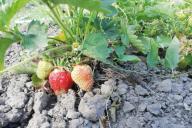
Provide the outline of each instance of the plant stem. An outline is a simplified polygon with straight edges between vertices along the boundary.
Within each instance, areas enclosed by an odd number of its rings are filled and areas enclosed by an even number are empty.
[[[48,7],[52,13],[55,19],[61,28],[66,32],[67,32],[74,42],[75,40],[75,38],[74,38],[72,33],[68,30],[62,22],[60,17],[59,16],[59,15],[55,9],[51,6],[49,2],[45,2],[45,3]]]
[[[40,53],[38,53],[27,59],[26,59],[23,61],[19,63],[17,63],[17,64],[7,68],[5,70],[1,71],[0,70],[0,75],[5,72],[13,70],[18,66],[19,66],[33,60],[33,59],[37,58],[40,54],[44,54],[54,51],[58,50],[62,48],[66,49],[69,48],[65,45],[64,47],[63,45],[58,47],[50,49],[49,49]]]

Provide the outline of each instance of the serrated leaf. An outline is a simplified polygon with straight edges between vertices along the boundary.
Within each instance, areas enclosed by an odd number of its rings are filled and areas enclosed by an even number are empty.
[[[21,43],[23,47],[24,45],[24,48],[28,49],[33,50],[46,47],[48,44],[47,31],[47,27],[43,24],[42,24],[38,21],[33,21],[29,24],[28,29],[28,30],[26,34],[21,34],[22,36],[22,38]]]
[[[55,4],[67,4],[71,6],[81,7],[82,8],[87,9],[91,11],[96,11],[105,13],[112,14],[114,13],[114,7],[113,7],[110,5],[116,1],[114,0],[49,0]]]
[[[98,60],[106,60],[109,56],[112,51],[112,49],[110,48],[108,48],[108,43],[104,35],[105,34],[99,33],[92,33],[88,35],[85,39],[83,43],[82,50],[83,54],[84,54],[90,57],[94,58]]]
[[[19,10],[27,4],[30,0],[14,0],[11,5],[6,8],[5,10],[1,10],[0,13],[0,27],[1,31],[3,29],[7,26],[9,26],[11,19],[17,14]]]
[[[178,37],[174,37],[166,52],[165,61],[165,66],[168,68],[172,69],[172,70],[176,68],[178,63],[179,63],[179,51],[180,43],[178,39],[176,38]]]
[[[150,43],[150,50],[147,56],[147,62],[148,66],[152,68],[156,66],[157,65],[159,60],[158,51],[158,47],[157,43],[153,40],[151,40]]]
[[[13,42],[13,40],[8,38],[4,38],[0,37],[0,71],[4,69],[4,59],[6,51],[8,48]]]

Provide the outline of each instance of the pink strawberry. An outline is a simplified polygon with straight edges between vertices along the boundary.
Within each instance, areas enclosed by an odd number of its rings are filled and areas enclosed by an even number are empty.
[[[88,65],[77,65],[73,68],[73,72],[72,70],[71,75],[73,80],[80,88],[81,89],[85,91],[91,91],[91,90],[93,86],[94,81],[93,77],[93,73],[91,67]]]

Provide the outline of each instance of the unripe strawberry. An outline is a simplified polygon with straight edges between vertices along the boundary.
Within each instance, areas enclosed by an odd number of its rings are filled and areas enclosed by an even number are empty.
[[[53,68],[53,66],[50,62],[44,61],[39,61],[36,73],[38,77],[39,78],[43,80],[46,79]]]
[[[76,65],[71,73],[72,78],[73,80],[80,88],[81,89],[85,91],[90,91],[92,89],[94,81],[93,77],[93,73],[91,67],[88,65]]]
[[[57,95],[63,92],[67,92],[69,88],[70,89],[72,87],[73,83],[71,76],[71,73],[63,69],[59,68],[55,69],[53,69],[55,70],[51,72],[49,76],[49,82],[51,87],[56,95]]]
[[[191,28],[192,26],[192,17],[191,15],[188,19],[188,24]]]

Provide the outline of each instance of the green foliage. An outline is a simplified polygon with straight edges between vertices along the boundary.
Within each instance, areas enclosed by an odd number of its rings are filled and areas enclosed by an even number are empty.
[[[104,0],[50,0],[52,3],[57,4],[67,4],[71,6],[81,7],[82,8],[87,9],[91,11],[94,11],[108,13],[113,13],[114,9],[114,8],[110,5],[116,1],[114,0],[106,0],[108,1]]]
[[[13,43],[13,40],[8,38],[4,38],[0,37],[0,71],[4,69],[4,59],[7,48]]]
[[[173,70],[174,69],[176,68],[178,63],[179,63],[179,53],[180,43],[178,39],[176,38],[178,37],[174,37],[166,52],[165,61],[165,66]]]
[[[159,60],[158,51],[158,46],[156,42],[152,39],[150,41],[150,50],[147,56],[147,62],[148,66],[152,68],[155,67],[157,66],[155,65],[157,65]]]
[[[123,62],[128,62],[126,61],[133,62],[137,62],[141,61],[137,56],[133,55],[126,55],[124,54],[126,49],[126,47],[122,46],[118,46],[115,48],[115,52],[117,55],[117,60]]]
[[[0,30],[2,30],[6,28],[4,27],[9,27],[9,25],[11,21],[12,18],[17,14],[19,10],[27,4],[30,0],[14,0],[14,2],[12,2],[10,6],[9,6],[4,10],[0,10]]]
[[[103,60],[105,61],[109,56],[112,51],[112,49],[110,48],[108,48],[108,43],[105,37],[102,33],[92,33],[90,34],[86,37],[84,42],[83,43],[82,50],[83,54],[87,55],[88,56],[102,61]]]
[[[35,88],[41,88],[45,81],[38,78],[36,74],[33,74],[31,78],[33,85]]]
[[[43,3],[42,10],[46,12],[49,10],[48,14],[57,25],[65,37],[65,40],[61,40],[56,36],[49,38],[47,32],[47,27],[39,22],[34,20],[30,23],[26,32],[20,32],[17,28],[13,29],[9,28],[11,20],[21,8],[25,6],[30,0],[16,0],[4,9],[6,10],[1,9],[0,14],[0,30],[4,32],[3,38],[0,38],[0,70],[3,70],[4,56],[6,50],[14,40],[11,38],[6,38],[10,34],[20,42],[23,47],[34,51],[37,49],[46,48],[46,50],[66,45],[68,50],[61,49],[45,55],[45,56],[56,64],[54,65],[64,65],[70,67],[72,63],[80,62],[83,55],[105,62],[109,59],[115,62],[128,62],[126,61],[137,62],[141,60],[135,54],[142,56],[147,56],[147,63],[149,67],[155,67],[160,61],[160,57],[165,60],[165,66],[173,70],[176,68],[179,62],[184,61],[186,65],[191,65],[191,54],[189,49],[186,53],[178,51],[180,46],[179,41],[184,34],[188,40],[192,37],[191,20],[191,14],[184,12],[192,7],[192,5],[189,1],[181,5],[175,4],[168,0],[157,0],[159,1],[151,0],[42,0],[36,1],[36,4]],[[18,72],[23,72],[34,73],[35,63],[31,65],[34,69],[27,69],[27,63],[23,63],[23,68],[18,66]],[[75,41],[80,47],[74,50],[73,45]],[[182,15],[178,15],[178,12],[182,12]],[[163,53],[157,53],[160,49]],[[35,77],[34,75],[34,81],[38,81]],[[4,0],[1,4],[7,3]],[[62,5],[67,4],[66,8]],[[173,41],[171,37],[175,37]]]
[[[38,21],[32,21],[29,25],[26,34],[24,34],[20,33],[21,37],[22,37],[21,39],[21,43],[24,47],[25,48],[32,50],[34,50],[38,48],[43,48],[47,46],[48,40],[47,30],[47,26],[46,26],[42,24]]]

